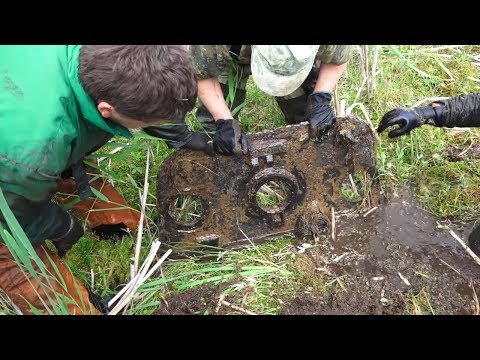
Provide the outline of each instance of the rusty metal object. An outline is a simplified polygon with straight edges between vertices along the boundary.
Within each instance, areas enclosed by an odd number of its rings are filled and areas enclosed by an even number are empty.
[[[159,227],[163,241],[184,244],[197,243],[229,248],[261,242],[270,237],[293,232],[302,226],[302,219],[314,219],[314,226],[321,228],[330,226],[332,206],[337,211],[355,208],[359,204],[343,198],[341,190],[343,185],[353,174],[359,171],[373,177],[376,169],[375,138],[369,125],[355,117],[337,118],[336,126],[322,142],[313,141],[308,138],[308,123],[292,125],[265,132],[248,134],[250,153],[244,156],[209,156],[202,153],[184,149],[176,151],[166,159],[159,170],[157,178],[157,204],[159,212]],[[204,214],[191,223],[181,223],[174,219],[169,211],[177,198],[182,195],[191,195],[201,199]],[[267,208],[258,204],[256,194],[262,185],[274,181],[284,183],[290,196],[280,204]],[[303,228],[296,232],[305,235]]]

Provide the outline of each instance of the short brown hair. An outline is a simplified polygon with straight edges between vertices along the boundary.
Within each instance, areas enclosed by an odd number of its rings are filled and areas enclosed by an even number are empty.
[[[79,61],[79,78],[84,88],[96,103],[105,101],[111,104],[120,113],[134,119],[145,121],[157,119],[166,119],[175,122],[183,122],[187,112],[192,110],[196,100],[197,92],[197,82],[190,56],[182,46],[172,45],[83,45],[80,50]]]

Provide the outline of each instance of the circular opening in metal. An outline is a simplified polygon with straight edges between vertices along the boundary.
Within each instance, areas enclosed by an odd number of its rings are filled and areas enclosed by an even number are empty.
[[[204,215],[205,211],[204,203],[201,197],[194,195],[179,195],[170,203],[169,210],[169,214],[172,218],[177,224],[190,226],[194,225],[202,219]]]
[[[259,207],[266,212],[271,213],[280,213],[286,208],[290,201],[292,197],[292,188],[290,183],[284,180],[280,179],[273,180],[267,181],[260,186],[255,195],[256,201]]]
[[[350,174],[344,179],[342,183],[341,194],[344,200],[355,203],[361,201],[365,182],[364,173],[362,172],[358,172],[354,174],[355,175]]]

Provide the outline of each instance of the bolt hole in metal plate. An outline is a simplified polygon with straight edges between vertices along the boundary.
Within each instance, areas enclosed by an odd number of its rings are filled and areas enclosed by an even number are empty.
[[[189,227],[193,227],[200,223],[205,213],[205,209],[204,202],[201,197],[194,195],[179,195],[172,199],[170,204],[168,213],[173,220],[180,226]]]
[[[363,197],[366,184],[365,183],[365,173],[359,171],[354,174],[347,174],[349,175],[343,179],[341,191],[342,197],[345,201],[348,201],[353,203],[357,203],[361,201]]]
[[[294,232],[298,218],[313,212],[319,213],[314,218],[330,219],[332,206],[337,211],[353,208],[361,204],[341,191],[343,186],[350,183],[349,173],[357,187],[358,196],[362,196],[361,185],[356,178],[374,174],[376,167],[375,138],[370,126],[362,120],[352,117],[338,118],[334,128],[323,141],[315,141],[308,139],[308,123],[291,125],[264,132],[247,134],[249,145],[249,154],[242,156],[207,155],[202,152],[180,149],[172,153],[160,167],[157,177],[157,205],[159,213],[159,226],[166,242],[185,244],[216,242],[219,247],[232,248],[263,241],[284,234]],[[369,192],[372,196],[379,192],[375,190]]]
[[[278,179],[274,180],[264,181],[256,192],[256,202],[259,207],[264,211],[268,213],[279,213],[283,211],[290,203],[292,199],[292,188],[291,183],[283,179]]]

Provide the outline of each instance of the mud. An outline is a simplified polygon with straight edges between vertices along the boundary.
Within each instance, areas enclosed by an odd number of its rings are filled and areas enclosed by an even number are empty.
[[[169,296],[161,299],[161,303],[156,313],[158,315],[209,315],[244,314],[240,311],[224,304],[219,301],[227,300],[233,303],[241,301],[240,295],[236,294],[232,294],[221,297],[223,291],[233,282],[229,281],[215,285],[206,284],[199,287],[194,288],[182,293]]]
[[[184,293],[183,293],[163,299],[157,311],[157,315],[198,315],[214,313],[218,299],[220,295],[220,291],[218,287],[204,286],[200,286],[202,287],[194,288]]]
[[[304,252],[308,255],[307,265],[313,274],[323,275],[328,283],[335,283],[327,293],[305,287],[292,299],[282,299],[281,289],[277,295],[284,304],[278,313],[285,315],[386,315],[421,314],[451,314],[466,315],[478,313],[472,288],[479,292],[480,268],[448,231],[440,227],[437,219],[422,209],[408,189],[403,189],[368,214],[368,208],[361,213],[350,211],[336,214],[335,239],[331,238],[331,224],[315,235],[315,239],[306,238],[293,240],[299,244],[309,242],[314,246]],[[157,313],[161,315],[229,314],[240,313],[234,309],[218,305],[220,295],[228,284],[224,283],[217,286],[204,286],[163,299]],[[450,223],[449,227],[464,239],[468,239],[476,224],[469,224],[463,231]],[[229,295],[227,299],[232,304],[239,303],[241,299],[235,299]]]
[[[311,261],[309,266],[335,285],[329,287],[328,293],[305,290],[293,299],[281,299],[284,304],[280,314],[471,314],[480,312],[476,294],[480,272],[480,268],[445,228],[441,227],[438,220],[421,208],[407,188],[382,198],[378,184],[370,180],[375,178],[375,145],[373,133],[366,124],[355,118],[343,118],[325,140],[313,143],[308,140],[307,126],[301,124],[277,129],[269,132],[249,134],[251,153],[244,157],[210,157],[198,152],[176,152],[164,162],[157,178],[159,225],[165,242],[188,244],[202,244],[234,248],[245,243],[265,241],[267,237],[293,232],[300,243],[310,242],[315,246],[305,251]],[[188,314],[221,313],[216,310],[221,290],[203,287],[166,299],[158,314]],[[178,195],[199,195],[203,200],[204,215],[193,223],[177,224],[167,212],[170,204]],[[280,179],[287,184],[293,195],[286,205],[263,211],[256,202],[255,195],[260,186],[268,181]],[[480,155],[480,147],[472,145],[467,150],[450,147],[447,154],[452,161]],[[470,224],[463,228],[448,225],[467,242],[474,226]],[[350,182],[352,189],[358,188],[358,198],[347,198],[341,190]],[[480,252],[480,229],[470,237],[475,250]],[[364,179],[363,184],[357,183],[358,178]]]
[[[450,161],[462,161],[468,159],[480,159],[480,144],[474,142],[471,146],[465,147],[456,146],[452,145],[448,145],[447,149],[445,150],[444,155],[448,157]]]
[[[330,234],[324,234],[318,237],[316,246],[308,250],[311,254],[313,266],[325,267],[330,271],[332,280],[347,274],[341,286],[329,295],[309,293],[300,295],[288,303],[282,310],[282,314],[422,314],[430,313],[439,314],[471,314],[477,312],[471,283],[477,291],[480,268],[448,231],[438,226],[438,220],[421,208],[407,189],[403,190],[365,217],[361,214],[338,214],[336,221],[336,235],[333,241]],[[463,232],[451,225],[449,226],[466,240],[473,227],[472,223]]]

